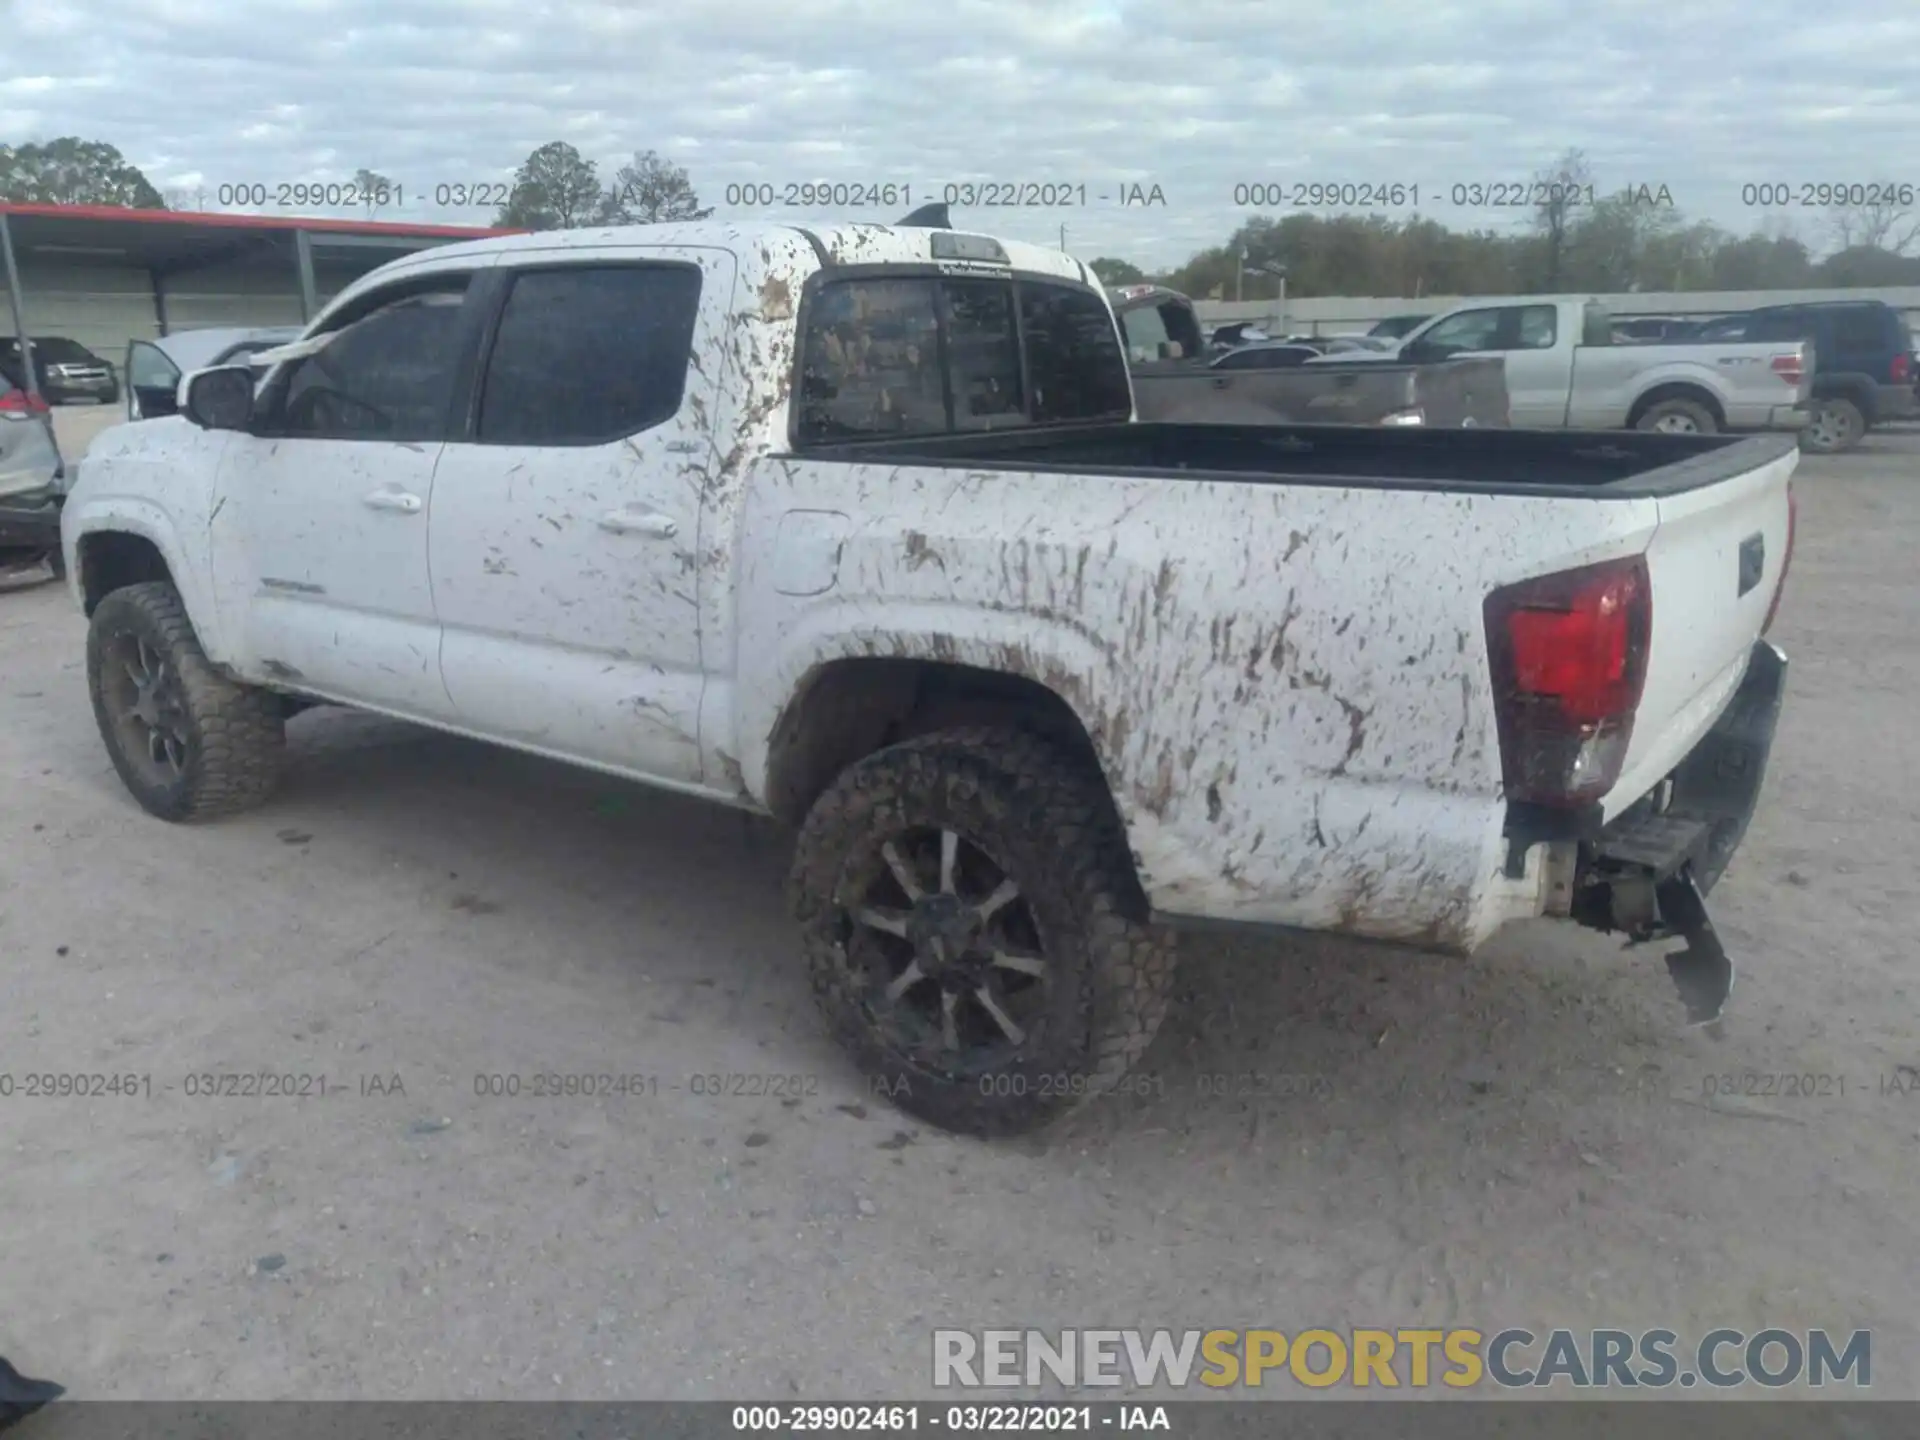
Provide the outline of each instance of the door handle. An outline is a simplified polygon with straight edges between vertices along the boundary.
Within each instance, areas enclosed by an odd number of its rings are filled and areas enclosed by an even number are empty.
[[[671,539],[677,534],[677,522],[671,517],[655,513],[643,513],[621,510],[604,515],[598,522],[600,528],[614,534],[637,534],[648,538]]]
[[[424,503],[418,495],[391,489],[378,489],[363,497],[363,501],[369,508],[389,510],[410,514],[420,513]]]

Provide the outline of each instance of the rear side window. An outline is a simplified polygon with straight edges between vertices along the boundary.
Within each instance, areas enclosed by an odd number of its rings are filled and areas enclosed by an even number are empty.
[[[483,444],[602,444],[645,431],[670,419],[681,407],[701,289],[701,273],[691,265],[581,266],[516,274],[492,345],[481,397],[478,438]]]
[[[919,435],[1127,416],[1132,412],[1125,357],[1107,307],[1098,295],[1079,286],[994,278],[899,278],[830,281],[812,292],[805,303],[796,438],[801,445],[889,435]]]
[[[1835,348],[1846,352],[1871,351],[1889,348],[1889,340],[1882,322],[1882,313],[1876,309],[1862,307],[1842,309],[1835,312],[1833,318]]]

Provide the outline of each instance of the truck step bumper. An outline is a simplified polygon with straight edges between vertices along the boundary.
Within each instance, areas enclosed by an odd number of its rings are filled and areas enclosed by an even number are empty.
[[[1625,932],[1629,946],[1667,938],[1680,938],[1686,945],[1666,959],[1692,1025],[1717,1026],[1730,995],[1735,972],[1707,914],[1704,901],[1740,845],[1757,805],[1781,708],[1787,663],[1783,652],[1763,640],[1755,645],[1743,681],[1721,718],[1654,794],[1606,826],[1581,856],[1571,914],[1580,923],[1605,932]]]

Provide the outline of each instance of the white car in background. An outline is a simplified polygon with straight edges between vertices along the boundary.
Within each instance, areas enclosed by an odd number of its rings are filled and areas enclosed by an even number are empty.
[[[150,419],[177,413],[176,391],[182,376],[202,368],[237,362],[249,355],[282,345],[300,337],[303,326],[271,327],[214,327],[181,331],[152,340],[135,340],[129,343],[125,366],[127,419],[132,420]]]

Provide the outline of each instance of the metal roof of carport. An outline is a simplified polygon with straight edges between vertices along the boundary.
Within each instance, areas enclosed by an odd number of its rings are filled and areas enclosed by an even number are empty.
[[[291,266],[299,284],[303,317],[311,319],[317,308],[313,254],[327,251],[388,252],[381,261],[440,244],[518,233],[517,229],[312,217],[142,210],[107,206],[82,206],[0,201],[0,276],[8,288],[15,334],[29,334],[23,311],[18,256],[23,253],[109,258],[145,268],[156,282],[156,306],[165,330],[164,297],[157,282],[217,265],[257,265],[264,270]]]

